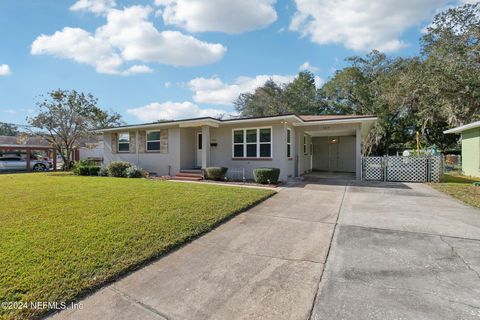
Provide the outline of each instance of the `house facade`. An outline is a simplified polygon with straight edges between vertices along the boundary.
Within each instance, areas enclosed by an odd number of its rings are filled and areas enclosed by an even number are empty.
[[[361,144],[376,120],[376,116],[343,116],[339,115],[315,116],[283,115],[279,116],[221,120],[209,117],[117,127],[102,130],[104,137],[104,163],[115,161],[127,161],[159,176],[174,176],[181,171],[216,166],[228,167],[230,172],[243,172],[247,179],[253,178],[253,169],[257,167],[275,167],[280,169],[280,180],[286,180],[314,170],[355,173],[360,179],[361,165]]]
[[[461,134],[462,154],[462,170],[464,174],[469,176],[480,177],[480,120],[469,124],[448,130],[443,133],[448,134]]]

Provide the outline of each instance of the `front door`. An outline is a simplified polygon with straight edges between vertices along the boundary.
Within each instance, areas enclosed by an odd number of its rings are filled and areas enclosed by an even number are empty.
[[[202,133],[198,132],[197,134],[196,151],[196,165],[197,167],[201,167],[202,165]]]

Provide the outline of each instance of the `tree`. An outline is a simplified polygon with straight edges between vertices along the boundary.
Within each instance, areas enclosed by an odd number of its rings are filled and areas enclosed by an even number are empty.
[[[120,116],[116,113],[111,114],[98,108],[96,98],[90,94],[79,93],[74,90],[70,91],[66,90],[56,90],[48,93],[47,97],[37,103],[40,112],[35,116],[26,119],[32,127],[36,128],[35,133],[50,142],[61,156],[63,160],[65,170],[70,170],[72,165],[71,158],[73,150],[81,138],[90,135],[92,130],[119,124],[120,122]]]
[[[301,71],[291,83],[280,86],[271,79],[267,80],[263,86],[259,87],[252,93],[242,93],[234,102],[237,111],[243,116],[270,116],[290,113],[299,114],[317,114],[321,113],[320,105],[315,84],[315,78],[313,74],[307,71]]]
[[[0,135],[7,136],[16,136],[18,133],[18,127],[12,124],[6,123],[1,123],[0,121]]]
[[[264,85],[256,89],[254,93],[242,93],[234,102],[237,111],[243,116],[251,116],[255,117],[266,116],[270,116],[289,113],[285,103],[283,88],[278,85],[272,79],[268,79]]]
[[[317,114],[321,113],[320,103],[318,97],[314,74],[308,71],[301,71],[293,81],[284,87],[284,97],[288,112],[300,115],[305,114]]]

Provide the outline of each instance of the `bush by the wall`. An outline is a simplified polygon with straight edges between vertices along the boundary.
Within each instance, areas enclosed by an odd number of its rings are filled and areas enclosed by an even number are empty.
[[[209,167],[205,169],[206,179],[213,180],[224,180],[225,178],[226,172],[227,174],[228,168],[226,167]]]
[[[126,177],[126,171],[130,166],[131,168],[132,164],[128,162],[120,161],[116,161],[109,163],[107,167],[108,175],[112,177]]]
[[[253,171],[254,178],[255,182],[263,184],[276,184],[278,181],[280,173],[280,169],[278,168],[255,168]]]
[[[146,174],[144,170],[134,165],[131,165],[130,167],[126,169],[126,177],[129,178],[141,178],[145,176]]]
[[[76,163],[75,163],[73,168],[73,172],[75,175],[88,176],[97,176],[100,169],[100,167],[95,165],[92,161],[88,160],[81,160]]]
[[[103,176],[104,177],[108,176],[108,171],[106,167],[100,167],[98,174],[99,176]]]

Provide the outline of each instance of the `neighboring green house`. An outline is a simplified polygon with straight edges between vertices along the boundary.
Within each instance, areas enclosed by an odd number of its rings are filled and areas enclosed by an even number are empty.
[[[462,148],[462,170],[464,174],[469,176],[480,177],[480,120],[469,124],[448,130],[443,133],[448,134],[454,133],[457,134],[461,134]]]

